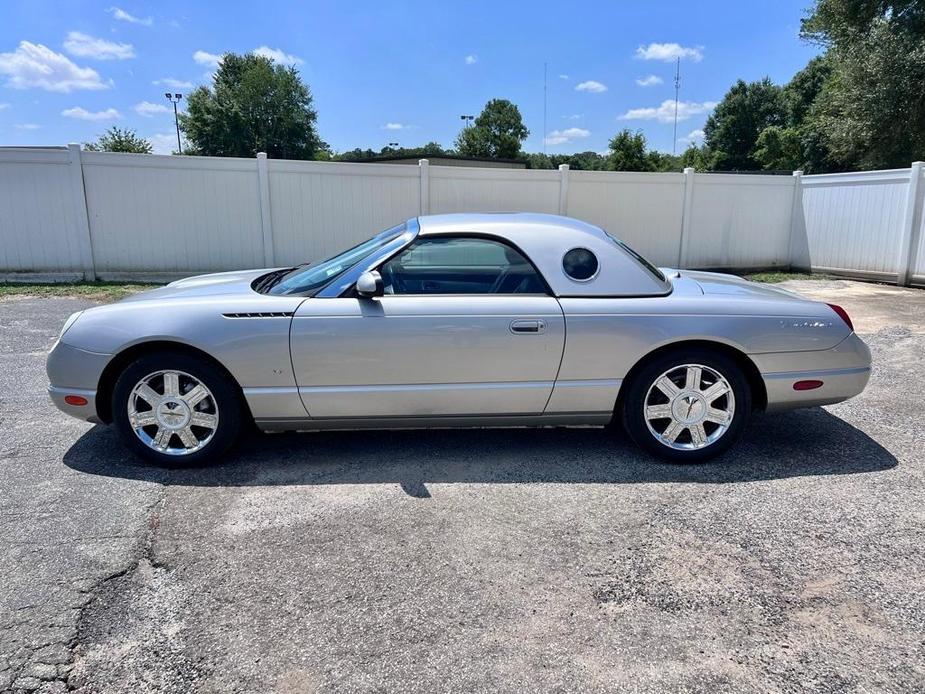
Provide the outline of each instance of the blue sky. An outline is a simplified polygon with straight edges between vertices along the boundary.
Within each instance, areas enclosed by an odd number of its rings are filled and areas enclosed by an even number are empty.
[[[166,90],[183,92],[208,81],[215,57],[225,51],[260,50],[296,66],[313,91],[321,136],[336,150],[385,146],[389,141],[412,147],[433,140],[451,147],[463,113],[477,114],[488,98],[507,98],[517,103],[531,132],[524,149],[543,151],[543,63],[548,63],[547,152],[605,151],[608,139],[623,126],[644,131],[652,148],[672,150],[673,82],[675,55],[683,56],[678,151],[701,129],[710,109],[736,78],[786,81],[818,51],[798,38],[799,21],[812,0],[700,2],[623,1],[562,3],[543,0],[522,3],[467,1],[357,2],[107,1],[4,0],[0,9],[0,145],[53,144],[91,140],[111,125],[134,128],[164,153],[175,147],[172,109],[163,96]]]

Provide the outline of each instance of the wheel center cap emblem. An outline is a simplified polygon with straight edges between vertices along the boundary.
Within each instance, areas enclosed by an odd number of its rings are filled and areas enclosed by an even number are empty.
[[[672,412],[674,419],[684,424],[693,424],[702,420],[706,412],[706,405],[702,397],[695,393],[682,393],[672,402]]]
[[[157,406],[155,415],[160,425],[169,429],[180,429],[184,427],[189,423],[191,414],[189,407],[181,400],[164,400]]]

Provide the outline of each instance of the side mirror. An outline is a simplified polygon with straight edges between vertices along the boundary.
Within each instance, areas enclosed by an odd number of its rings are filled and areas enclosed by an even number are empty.
[[[360,275],[356,283],[356,290],[359,297],[370,298],[384,295],[384,284],[380,273],[376,271],[366,271]]]

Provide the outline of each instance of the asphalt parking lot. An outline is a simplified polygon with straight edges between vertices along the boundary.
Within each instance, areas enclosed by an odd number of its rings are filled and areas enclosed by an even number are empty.
[[[845,306],[874,353],[874,375],[865,394],[842,405],[754,418],[741,444],[717,463],[684,467],[653,463],[624,439],[596,430],[378,432],[255,436],[220,467],[172,472],[146,466],[127,454],[110,428],[73,421],[53,408],[45,395],[44,359],[66,315],[89,304],[81,299],[15,297],[0,302],[0,689],[51,692],[329,692],[362,691],[908,692],[925,690],[925,409],[925,292],[843,281],[802,281],[789,287]]]

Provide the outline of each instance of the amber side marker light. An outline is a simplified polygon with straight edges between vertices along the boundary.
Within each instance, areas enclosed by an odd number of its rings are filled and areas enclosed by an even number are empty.
[[[803,381],[798,381],[793,384],[793,389],[797,391],[803,391],[816,389],[824,385],[823,381],[819,380],[801,380]]]
[[[851,319],[846,310],[842,307],[838,305],[829,303],[831,304],[827,304],[845,323],[851,331],[854,331],[854,327]]]
[[[84,397],[76,395],[66,395],[63,400],[68,404],[74,406],[84,406],[88,404],[88,400]]]

